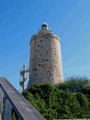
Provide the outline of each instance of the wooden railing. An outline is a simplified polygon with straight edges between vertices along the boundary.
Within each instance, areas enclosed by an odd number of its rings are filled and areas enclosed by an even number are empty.
[[[3,120],[12,120],[11,115],[12,117],[12,110],[14,110],[16,115],[17,115],[17,120],[45,120],[45,118],[31,105],[18,91],[10,84],[8,80],[4,78],[0,78],[0,114],[1,118],[0,119]]]

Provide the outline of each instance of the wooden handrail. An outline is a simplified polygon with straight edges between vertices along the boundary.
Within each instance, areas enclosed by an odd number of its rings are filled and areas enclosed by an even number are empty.
[[[15,111],[19,118],[19,120],[45,120],[45,119],[32,105],[18,92],[10,83],[6,78],[0,78],[0,86],[3,91],[5,95],[8,99],[10,102],[10,103]]]

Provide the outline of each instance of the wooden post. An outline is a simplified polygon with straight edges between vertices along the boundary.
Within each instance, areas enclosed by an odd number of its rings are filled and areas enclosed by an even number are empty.
[[[11,115],[12,107],[8,99],[6,97],[4,105],[4,120],[11,120]]]
[[[0,89],[0,118],[2,118],[3,105],[3,98],[4,94],[1,88]]]

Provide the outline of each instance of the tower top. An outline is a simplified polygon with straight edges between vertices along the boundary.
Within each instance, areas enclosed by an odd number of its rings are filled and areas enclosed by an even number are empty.
[[[43,23],[41,26],[41,30],[45,29],[48,30],[48,24],[47,23]]]

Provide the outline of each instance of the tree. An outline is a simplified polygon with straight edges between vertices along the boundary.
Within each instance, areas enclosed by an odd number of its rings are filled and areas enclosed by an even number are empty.
[[[48,83],[40,84],[36,84],[31,87],[28,92],[29,93],[24,94],[24,95],[28,101],[33,104],[36,108],[47,120],[58,119],[63,119],[84,118],[90,118],[90,102],[89,98],[90,98],[89,80],[88,80],[84,78],[73,78],[60,85],[56,85]]]
[[[64,83],[57,85],[58,88],[65,91],[69,92],[73,92],[71,93],[76,92],[79,90],[86,88],[90,86],[90,81],[85,77],[71,77],[67,79]]]

